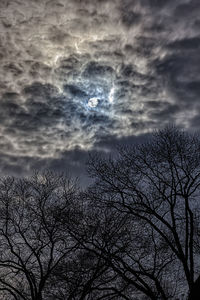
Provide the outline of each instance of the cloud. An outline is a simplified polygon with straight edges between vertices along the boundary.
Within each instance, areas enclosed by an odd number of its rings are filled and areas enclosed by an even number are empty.
[[[141,15],[132,11],[130,11],[124,10],[122,13],[122,22],[125,26],[130,27],[139,23],[141,19]]]
[[[86,66],[82,74],[84,76],[82,77],[90,78],[99,77],[110,78],[112,76],[114,72],[113,68],[108,65],[102,65],[95,61],[90,61]]]
[[[198,0],[169,1],[155,0],[114,0],[110,1],[96,0],[74,0],[30,1],[21,0],[17,1],[0,1],[0,59],[2,71],[0,75],[0,127],[1,145],[0,149],[1,171],[5,173],[26,173],[35,168],[48,167],[60,170],[68,167],[76,173],[84,171],[81,161],[85,159],[88,151],[112,152],[116,143],[140,140],[148,136],[149,132],[170,122],[189,128],[199,128],[199,118],[197,113],[200,88],[199,49],[200,45],[199,28],[200,20],[199,16],[200,8]],[[90,106],[89,99],[98,99],[97,105]]]
[[[180,51],[180,50],[185,51],[191,50],[195,51],[196,49],[200,47],[200,37],[194,37],[190,38],[186,38],[179,40],[177,40],[169,44],[169,48]]]

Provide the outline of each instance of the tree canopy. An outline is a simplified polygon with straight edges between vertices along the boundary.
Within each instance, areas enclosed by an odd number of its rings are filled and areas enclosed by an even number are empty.
[[[93,184],[82,192],[74,180],[49,172],[19,179],[8,177],[0,179],[0,291],[5,299],[41,300],[50,299],[82,300],[119,299],[164,299],[198,299],[200,292],[200,267],[199,258],[200,252],[199,227],[200,209],[199,200],[200,178],[200,140],[198,135],[185,132],[173,127],[168,127],[162,130],[154,132],[149,140],[144,143],[131,146],[121,146],[116,157],[101,157],[97,154],[90,157],[87,166],[89,174],[93,180]]]

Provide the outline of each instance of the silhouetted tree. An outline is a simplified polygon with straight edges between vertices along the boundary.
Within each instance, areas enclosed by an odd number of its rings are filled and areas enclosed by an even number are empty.
[[[77,242],[74,242],[68,233],[63,231],[62,225],[57,218],[57,211],[69,211],[71,203],[76,196],[76,187],[75,183],[60,176],[48,172],[44,174],[36,174],[32,177],[27,179],[16,179],[8,177],[0,180],[0,287],[1,299],[8,299],[39,300],[45,299],[46,292],[49,282],[52,273],[59,263],[66,257],[70,260],[73,256],[77,248]]]
[[[199,191],[200,185],[200,141],[198,136],[189,134],[171,126],[155,133],[146,143],[130,147],[121,147],[116,158],[102,158],[97,155],[91,157],[88,166],[89,172],[96,182],[84,192],[80,192],[75,182],[64,177],[48,172],[21,179],[8,177],[0,179],[0,295],[1,299],[30,300],[94,300],[163,299],[163,300],[180,298],[181,294],[188,293],[189,300],[198,300],[200,292],[200,223]]]
[[[66,214],[61,214],[59,218],[67,232],[69,232],[74,239],[79,245],[79,249],[71,262],[67,261],[55,270],[55,283],[60,288],[54,295],[54,299],[74,299],[81,300],[85,299],[89,300],[112,299],[130,299],[129,295],[133,288],[130,288],[129,284],[111,268],[108,256],[109,253],[121,253],[120,249],[126,248],[126,241],[120,237],[124,237],[128,234],[127,227],[127,219],[115,212],[108,211],[102,207],[97,207],[93,201],[91,203],[87,193],[80,193],[79,205],[83,203],[79,208],[81,208],[81,212],[79,213],[79,217],[74,219],[74,214],[66,218]]]
[[[90,191],[90,198],[118,212],[122,215],[129,215],[137,222],[130,225],[129,229],[133,234],[132,242],[124,250],[124,254],[119,257],[112,253],[110,255],[110,265],[123,279],[133,285],[150,299],[172,299],[184,292],[184,282],[188,284],[189,297],[194,300],[199,298],[196,293],[199,289],[200,268],[199,261],[199,222],[200,210],[199,199],[200,177],[200,140],[198,136],[181,131],[174,127],[169,127],[154,133],[148,142],[131,147],[124,147],[119,150],[118,158],[112,159],[100,158],[98,155],[91,157],[88,167],[90,175],[96,180],[94,186]],[[137,229],[139,234],[134,235]]]
[[[148,224],[123,210],[113,208],[110,201],[113,201],[113,197],[106,192],[104,195],[98,191],[97,186],[85,194],[91,211],[87,213],[87,221],[78,228],[74,227],[69,230],[77,241],[89,252],[93,252],[95,256],[103,259],[106,266],[110,267],[108,270],[115,275],[114,285],[118,282],[118,288],[123,290],[123,295],[129,299],[136,299],[136,294],[140,300],[142,294],[146,296],[146,299],[166,299],[173,298],[176,290],[172,290],[172,282],[176,280],[178,269],[177,271],[171,267],[174,260],[174,256],[170,251],[166,251],[166,247],[160,238],[152,229]],[[116,293],[116,299],[125,299],[123,298],[118,298]],[[110,281],[108,288],[112,286]]]
[[[30,178],[17,179],[9,177],[0,179],[0,298],[5,299],[29,300],[58,299],[73,300],[108,299],[130,299],[125,296],[127,287],[119,277],[110,267],[102,255],[93,251],[89,248],[83,246],[82,239],[89,241],[92,228],[95,228],[97,217],[93,225],[93,217],[98,213],[94,206],[92,212],[88,210],[89,204],[79,193],[77,186],[73,181],[49,172],[42,174],[36,174]],[[101,216],[102,223],[106,224]]]

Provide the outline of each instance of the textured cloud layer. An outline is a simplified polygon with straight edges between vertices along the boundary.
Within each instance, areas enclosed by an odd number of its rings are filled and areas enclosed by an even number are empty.
[[[85,157],[85,151],[95,149],[106,151],[110,149],[109,142],[145,134],[170,122],[189,128],[198,129],[200,125],[199,110],[200,82],[200,5],[199,0],[136,0],[106,0],[70,0],[29,0],[1,0],[0,5],[0,61],[1,65],[0,82],[0,154],[2,172],[24,172],[41,166],[58,168],[67,167],[64,161],[73,169],[77,169],[81,156]]]

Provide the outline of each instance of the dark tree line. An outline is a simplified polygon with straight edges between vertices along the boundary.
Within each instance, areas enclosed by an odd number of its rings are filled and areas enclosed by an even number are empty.
[[[31,300],[73,300],[150,299],[154,300],[181,299],[198,300],[200,293],[200,205],[199,200],[200,190],[200,140],[198,135],[192,135],[173,127],[169,127],[154,133],[148,142],[130,147],[123,146],[119,149],[117,157],[107,158],[93,155],[88,161],[88,171],[95,183],[84,191],[80,191],[75,181],[49,172],[22,179],[8,177],[0,179],[0,299]]]

